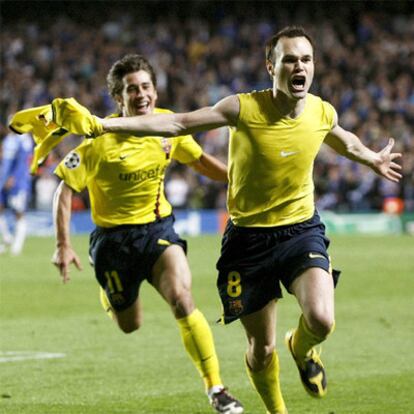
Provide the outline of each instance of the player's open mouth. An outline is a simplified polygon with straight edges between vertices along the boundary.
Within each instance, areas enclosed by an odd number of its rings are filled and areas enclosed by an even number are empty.
[[[147,112],[148,108],[149,108],[150,104],[149,102],[142,102],[140,103],[135,105],[135,108],[137,112]]]
[[[292,76],[291,83],[292,89],[295,91],[303,91],[305,88],[306,78],[305,76],[297,75],[293,77]]]

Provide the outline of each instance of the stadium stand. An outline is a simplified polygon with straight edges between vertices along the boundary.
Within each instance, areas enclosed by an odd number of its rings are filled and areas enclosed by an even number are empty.
[[[263,44],[268,37],[287,24],[303,24],[316,39],[316,74],[312,92],[331,102],[336,108],[343,126],[355,132],[371,148],[382,148],[390,135],[396,139],[396,150],[404,153],[403,168],[404,178],[398,186],[380,179],[367,169],[338,156],[327,148],[320,155],[315,166],[317,204],[320,209],[342,212],[370,212],[383,210],[385,200],[390,198],[402,200],[405,212],[414,212],[414,3],[409,1],[389,2],[253,2],[231,2],[194,1],[190,2],[62,2],[2,1],[0,118],[2,139],[7,133],[7,117],[19,109],[45,104],[55,97],[73,97],[99,115],[106,115],[115,110],[106,89],[105,75],[114,61],[129,52],[144,54],[158,70],[159,105],[179,111],[185,111],[208,105],[229,94],[271,87],[264,65]],[[175,165],[169,175],[175,180],[185,179],[189,187],[184,207],[220,208],[225,206],[225,188],[204,178],[195,176],[187,169]],[[197,137],[206,150],[225,160],[227,151],[227,130],[214,130]],[[71,137],[62,143],[40,173],[48,175],[55,162],[80,141],[78,137]],[[78,200],[81,208],[87,208],[86,200]]]

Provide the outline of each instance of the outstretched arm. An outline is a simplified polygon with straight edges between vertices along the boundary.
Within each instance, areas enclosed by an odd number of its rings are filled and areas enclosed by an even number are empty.
[[[239,113],[239,100],[236,94],[220,100],[217,104],[211,107],[206,107],[192,112],[171,114],[159,114],[143,115],[131,117],[123,117],[103,119],[99,119],[105,132],[129,132],[139,136],[147,136],[151,135],[156,136],[162,135],[167,137],[191,134],[201,131],[213,129],[225,126],[232,126],[236,125]]]
[[[391,181],[398,182],[402,176],[398,171],[401,170],[401,166],[393,161],[401,156],[401,153],[392,153],[391,151],[394,145],[394,139],[390,138],[388,143],[380,152],[374,152],[364,145],[356,135],[342,128],[336,122],[336,124],[325,139],[325,143],[327,144],[337,152],[342,155],[352,160],[368,166],[379,175],[386,178]]]
[[[71,206],[73,190],[62,181],[61,182],[54,195],[53,208],[53,214],[56,239],[56,249],[52,258],[52,263],[58,268],[64,284],[70,280],[69,273],[69,264],[74,263],[78,270],[82,270],[81,262],[74,250],[72,248],[70,240],[70,228]]]

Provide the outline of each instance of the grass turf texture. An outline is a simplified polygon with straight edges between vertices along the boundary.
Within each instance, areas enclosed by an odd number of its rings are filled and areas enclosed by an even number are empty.
[[[73,243],[83,262],[84,272],[71,271],[71,283],[63,285],[50,261],[54,244],[51,238],[29,238],[23,255],[18,257],[0,256],[1,308],[1,351],[63,352],[66,356],[60,359],[15,361],[0,363],[0,412],[4,414],[204,414],[213,413],[202,390],[202,383],[182,347],[177,327],[167,306],[147,283],[140,288],[144,311],[144,323],[141,331],[128,335],[122,334],[106,316],[99,305],[97,285],[87,259],[87,236],[73,237]],[[303,390],[295,366],[283,344],[285,330],[295,326],[300,312],[293,298],[286,294],[279,306],[278,345],[281,363],[282,388],[290,414],[376,414],[380,412],[398,414],[413,412],[412,391],[414,387],[414,355],[412,351],[414,340],[414,315],[412,301],[414,286],[414,239],[407,236],[381,237],[333,237],[331,251],[335,266],[343,271],[336,297],[337,330],[324,346],[323,360],[327,369],[329,382],[328,396],[322,400],[313,400]],[[215,287],[215,263],[219,250],[219,236],[188,238],[190,248],[189,257],[193,273],[193,289],[196,302],[211,323],[221,364],[223,379],[233,394],[243,401],[247,414],[259,414],[265,412],[244,371],[243,356],[246,346],[243,331],[238,322],[225,327],[214,325],[214,320],[219,316],[220,306]]]

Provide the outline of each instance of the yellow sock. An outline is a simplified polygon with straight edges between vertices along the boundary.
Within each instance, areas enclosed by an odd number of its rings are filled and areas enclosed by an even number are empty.
[[[329,334],[324,336],[320,336],[312,332],[306,323],[305,318],[301,314],[298,327],[295,331],[293,338],[292,345],[293,351],[295,356],[298,361],[304,360],[309,351],[316,345],[320,344],[322,342],[326,339],[328,335],[333,332],[335,327],[335,322]]]
[[[114,319],[114,314],[111,305],[105,292],[104,289],[103,290],[101,286],[100,288],[100,302],[103,308],[107,314],[111,319]]]
[[[279,374],[279,360],[277,352],[274,351],[270,362],[268,366],[262,370],[256,372],[251,370],[249,366],[246,357],[245,363],[248,376],[253,386],[260,396],[264,403],[267,409],[269,414],[286,414],[287,412],[280,387]]]
[[[207,391],[213,386],[222,384],[219,371],[219,364],[215,349],[212,333],[210,328],[203,314],[196,308],[191,314],[186,317],[178,319],[177,320],[182,340],[186,350],[195,366],[203,379]]]

